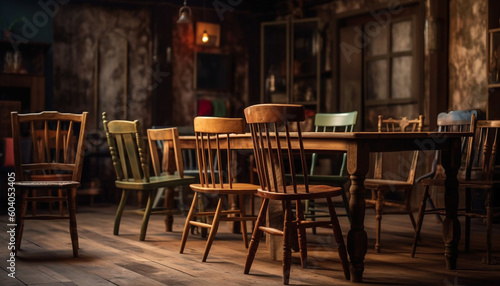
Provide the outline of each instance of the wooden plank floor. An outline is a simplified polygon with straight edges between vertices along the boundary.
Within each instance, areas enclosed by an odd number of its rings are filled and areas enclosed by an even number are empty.
[[[181,231],[184,221],[183,216],[176,216],[174,224],[174,232],[164,233],[163,217],[152,215],[146,240],[141,243],[138,239],[141,217],[131,213],[125,214],[122,220],[121,232],[119,236],[112,235],[115,206],[96,205],[92,207],[80,207],[77,217],[80,247],[80,257],[73,259],[66,221],[27,221],[21,249],[16,260],[16,280],[7,276],[7,216],[1,216],[0,235],[1,239],[0,254],[1,260],[0,285],[222,285],[282,285],[281,262],[270,260],[266,245],[262,242],[249,275],[244,275],[243,270],[246,254],[240,235],[230,233],[225,222],[221,226],[206,263],[201,262],[205,241],[198,235],[190,235],[184,254],[179,254]],[[373,251],[375,218],[372,210],[367,210],[366,227],[369,239],[369,247],[365,262],[364,283],[378,285],[500,285],[500,265],[486,265],[480,262],[484,255],[485,235],[484,225],[478,220],[473,221],[473,241],[470,253],[464,253],[462,240],[457,270],[449,271],[445,270],[440,226],[429,215],[423,229],[423,240],[416,257],[412,259],[409,254],[412,240],[412,231],[408,217],[399,216],[383,216],[382,251],[379,255]],[[301,269],[297,252],[293,254],[290,285],[354,285],[343,279],[336,250],[330,247],[332,236],[327,230],[321,229],[317,235],[308,234],[309,246],[309,269]],[[499,256],[500,226],[494,224],[494,242],[495,257]],[[347,219],[340,217],[345,238],[347,231]]]

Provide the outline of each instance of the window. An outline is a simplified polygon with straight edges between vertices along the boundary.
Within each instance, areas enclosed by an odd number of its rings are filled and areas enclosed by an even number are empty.
[[[365,131],[376,130],[377,126],[377,118],[379,114],[389,117],[416,117],[423,111],[421,98],[423,62],[423,26],[418,16],[418,5],[408,7],[399,7],[397,12],[391,13],[389,9],[372,12],[367,15],[363,15],[342,20],[339,23],[339,33],[341,46],[344,42],[344,49],[340,48],[339,70],[340,76],[339,86],[340,102],[340,111],[360,110],[362,127]],[[354,49],[346,50],[345,47],[359,47],[359,36],[362,30],[362,38],[361,52],[357,53]],[[352,89],[356,82],[361,85],[361,89]],[[356,103],[347,103],[348,100]],[[349,58],[345,60],[347,54]]]

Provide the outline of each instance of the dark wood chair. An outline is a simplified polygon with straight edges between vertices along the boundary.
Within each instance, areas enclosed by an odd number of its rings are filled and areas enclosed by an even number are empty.
[[[365,179],[365,188],[371,191],[371,199],[366,200],[367,205],[374,205],[376,214],[376,239],[375,248],[376,252],[380,252],[381,222],[383,214],[401,214],[408,215],[415,230],[416,224],[411,207],[411,194],[414,184],[417,163],[418,161],[419,151],[411,151],[411,160],[405,159],[401,153],[401,160],[405,160],[405,164],[400,164],[398,172],[388,171],[383,169],[383,153],[376,153],[374,172],[374,179]],[[405,117],[398,119],[389,118],[385,119],[379,114],[378,121],[378,132],[421,132],[423,124],[423,116],[421,115],[415,119],[409,119]],[[385,199],[387,192],[403,192],[403,201]],[[384,209],[384,207],[392,207],[389,209]],[[407,179],[403,180],[404,175]]]
[[[298,123],[305,120],[305,108],[300,105],[276,104],[261,104],[245,108],[245,116],[251,132],[254,145],[254,155],[260,183],[257,195],[263,199],[252,237],[245,265],[244,273],[248,274],[256,254],[263,232],[283,236],[283,284],[289,284],[291,261],[291,240],[297,232],[302,267],[307,268],[307,247],[306,228],[323,226],[332,228],[342,265],[344,277],[350,279],[346,248],[336,213],[331,198],[342,195],[342,188],[323,185],[309,185],[308,180],[309,171],[303,146],[300,127]],[[307,221],[303,211],[302,201],[314,199],[326,199],[330,215],[328,220]],[[284,219],[282,228],[266,224],[266,218],[270,201],[284,207]],[[296,125],[298,144],[292,144],[290,125]],[[295,202],[296,212],[296,218],[293,217],[292,202]],[[303,183],[299,185],[297,175],[301,174]],[[287,179],[285,174],[290,174],[291,178]],[[276,216],[269,219],[276,220]]]
[[[102,116],[104,129],[106,135],[113,164],[117,178],[115,184],[117,188],[122,189],[122,194],[115,218],[113,234],[118,236],[121,219],[130,191],[143,191],[148,193],[148,198],[145,209],[136,210],[136,212],[143,215],[143,221],[141,226],[140,237],[141,241],[145,240],[149,220],[151,213],[158,213],[167,215],[172,213],[172,209],[163,209],[153,212],[153,200],[158,188],[167,188],[182,185],[186,185],[195,181],[193,177],[184,177],[182,171],[182,159],[179,152],[174,152],[175,160],[179,172],[172,174],[167,174],[161,173],[156,176],[150,176],[148,151],[144,146],[144,139],[142,135],[140,125],[138,120],[133,121],[119,120],[108,121],[105,111]],[[178,137],[172,129],[169,136],[170,137],[162,139],[173,141],[174,150],[179,150]],[[155,172],[160,172],[159,167],[159,160],[155,157],[153,160],[155,168]],[[152,151],[153,156],[157,155]]]
[[[53,111],[46,111],[41,113],[19,114],[15,112],[11,113],[12,132],[13,136],[16,180],[15,187],[18,192],[18,205],[16,217],[16,251],[20,249],[24,226],[26,220],[37,220],[68,219],[73,252],[73,256],[77,257],[79,248],[76,215],[76,206],[75,199],[81,178],[85,145],[84,145],[87,123],[87,111],[80,114],[61,113]],[[28,201],[34,204],[38,202],[65,202],[68,210],[68,216],[61,213],[44,215],[46,214],[26,215]],[[25,137],[31,138],[31,144],[29,148],[23,148],[21,142]],[[47,192],[37,194],[36,190],[43,190]],[[57,191],[59,195],[52,195],[52,191]]]
[[[197,162],[198,162],[200,183],[190,185],[191,189],[195,192],[185,225],[181,242],[180,253],[183,253],[191,226],[200,227],[204,229],[210,229],[202,261],[205,263],[218,230],[220,221],[240,221],[242,234],[245,247],[248,247],[247,221],[255,221],[255,217],[247,215],[245,204],[245,196],[254,194],[260,186],[251,184],[234,182],[238,168],[233,157],[229,139],[232,134],[240,134],[245,133],[245,121],[240,118],[196,117],[194,121],[194,128],[196,140]],[[199,204],[201,195],[209,196],[218,198],[215,211],[208,211],[204,205]],[[223,210],[225,198],[230,196],[229,200],[237,201],[234,196],[238,196],[239,206]],[[228,143],[225,149],[221,144],[224,139]],[[211,222],[207,219],[200,222],[199,218],[212,218]]]
[[[500,181],[498,178],[498,171],[500,166],[496,165],[496,161],[500,136],[500,120],[478,120],[476,126],[475,136],[469,139],[470,142],[468,146],[469,149],[466,161],[466,173],[465,180],[459,182],[461,187],[465,188],[466,192],[465,209],[464,214],[466,219],[465,230],[465,247],[467,252],[469,250],[470,234],[470,218],[482,218],[486,220],[486,246],[487,252],[484,262],[487,264],[493,264],[492,255],[492,220],[500,215],[500,208],[493,205],[494,199],[494,194],[500,186]],[[477,208],[473,207],[472,190],[484,190],[486,194],[484,202],[484,208]]]
[[[414,241],[412,247],[411,256],[414,257],[420,236],[424,215],[428,214],[445,215],[445,208],[436,208],[431,198],[430,187],[439,187],[444,189],[445,174],[443,173],[443,169],[440,163],[440,153],[442,152],[436,151],[432,165],[431,172],[428,173],[416,179],[416,183],[420,183],[424,188],[417,218],[417,226],[415,232]],[[448,113],[445,112],[438,114],[437,120],[438,132],[474,132],[477,113],[474,109],[471,111],[451,111]],[[470,141],[464,137],[462,144],[462,154],[466,155],[467,146]],[[465,157],[463,163],[465,170]],[[427,209],[427,205],[429,205],[430,209]]]

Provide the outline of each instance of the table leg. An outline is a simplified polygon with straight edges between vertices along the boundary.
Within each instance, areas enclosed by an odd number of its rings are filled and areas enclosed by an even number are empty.
[[[362,282],[364,267],[364,260],[367,250],[367,234],[364,228],[365,208],[366,209],[364,180],[368,171],[369,159],[369,154],[368,149],[361,146],[355,146],[355,148],[351,148],[347,153],[348,158],[347,163],[348,164],[347,169],[350,175],[351,182],[350,191],[350,199],[349,208],[351,219],[351,227],[348,233],[347,240],[347,249],[349,254],[350,262],[351,282]]]
[[[458,170],[461,164],[460,147],[460,139],[455,139],[450,142],[450,148],[442,151],[442,164],[445,169],[446,178],[445,181],[445,205],[446,217],[443,222],[443,238],[445,245],[446,269],[456,269],[456,266],[458,254],[458,245],[461,233],[459,221],[457,217],[457,212],[459,203],[458,182],[457,176]]]

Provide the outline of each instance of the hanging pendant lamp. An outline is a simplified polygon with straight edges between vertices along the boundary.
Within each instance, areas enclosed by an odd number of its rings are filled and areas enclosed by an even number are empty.
[[[183,6],[179,9],[179,18],[177,22],[179,24],[186,24],[191,23],[192,19],[192,13],[191,8],[187,6],[186,1],[187,0],[184,0]]]

